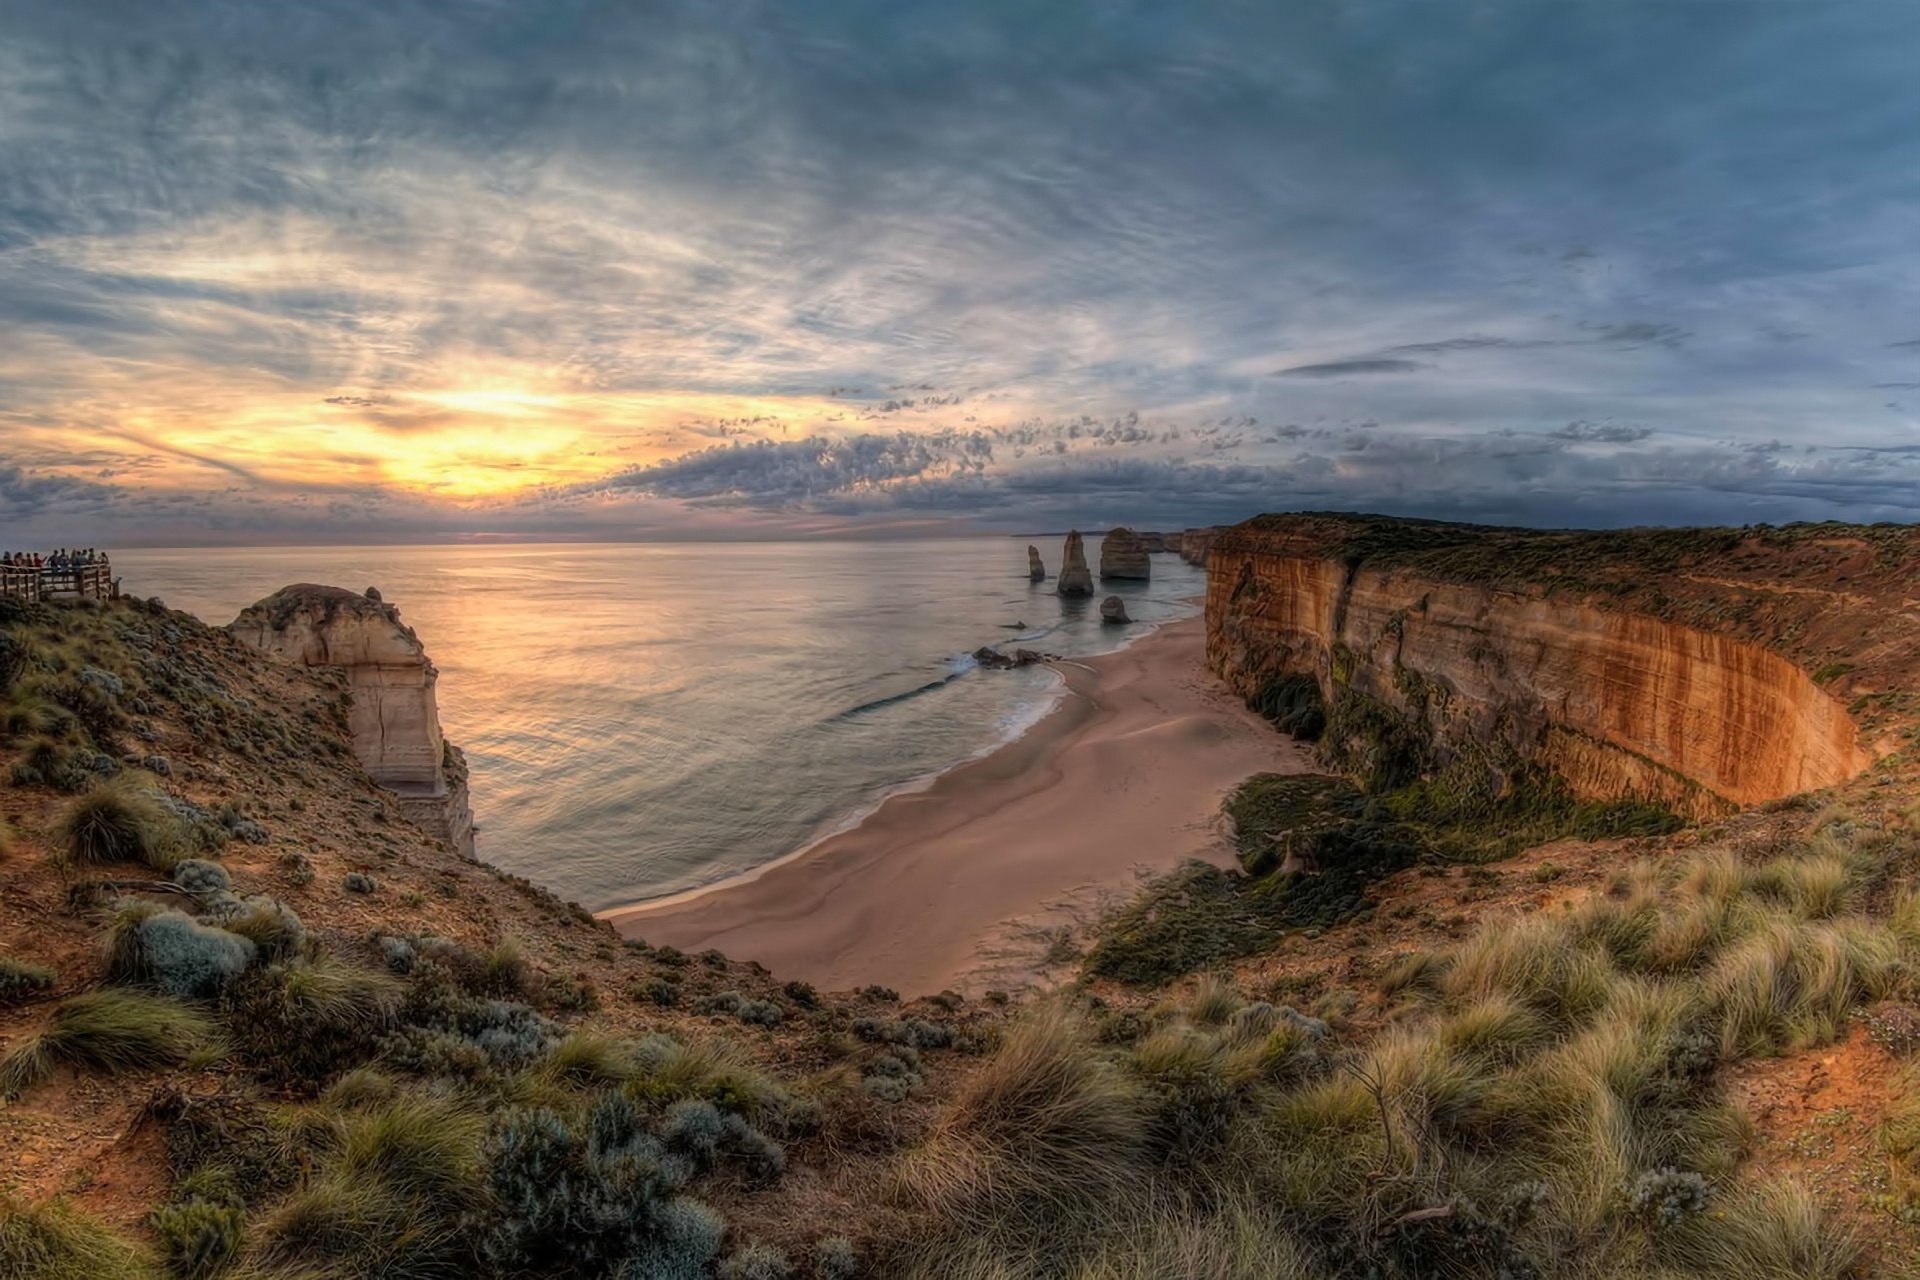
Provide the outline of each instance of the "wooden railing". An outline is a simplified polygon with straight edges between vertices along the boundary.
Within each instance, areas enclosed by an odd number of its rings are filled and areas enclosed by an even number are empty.
[[[100,562],[59,568],[49,566],[31,567],[0,565],[0,594],[32,602],[55,598],[72,597],[111,598],[117,594],[110,563]]]

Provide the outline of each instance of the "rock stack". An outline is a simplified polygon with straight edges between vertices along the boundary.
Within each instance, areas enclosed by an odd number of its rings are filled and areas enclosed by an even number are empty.
[[[1030,582],[1044,582],[1046,575],[1044,565],[1037,547],[1029,545],[1028,550]]]
[[[1103,542],[1101,556],[1101,579],[1149,580],[1151,575],[1150,562],[1145,544],[1132,530],[1122,527],[1109,530]]]
[[[226,630],[251,647],[301,665],[344,670],[353,696],[348,719],[355,755],[372,780],[395,795],[405,815],[470,858],[474,853],[464,756],[443,738],[437,711],[437,672],[412,629],[402,624],[398,610],[370,588],[365,594],[311,583],[288,587],[244,610]]]
[[[1126,610],[1124,602],[1118,595],[1110,595],[1103,600],[1100,606],[1101,619],[1104,624],[1119,625],[1129,624],[1131,620]]]
[[[1067,535],[1063,552],[1062,564],[1057,580],[1056,590],[1060,596],[1091,596],[1095,588],[1086,559],[1081,534],[1074,530]]]

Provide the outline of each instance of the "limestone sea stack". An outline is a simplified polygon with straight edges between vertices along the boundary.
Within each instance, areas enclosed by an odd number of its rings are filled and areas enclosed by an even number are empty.
[[[1044,565],[1037,547],[1029,544],[1028,549],[1030,582],[1044,582],[1046,575]]]
[[[226,630],[254,648],[308,667],[329,667],[344,671],[352,694],[348,720],[356,757],[373,781],[394,794],[404,815],[466,856],[474,856],[465,759],[443,738],[436,701],[437,672],[413,630],[401,623],[397,607],[382,602],[374,589],[361,593],[316,584],[298,584],[284,588],[243,611]]]
[[[1101,617],[1103,624],[1120,625],[1130,624],[1131,620],[1126,610],[1124,602],[1118,595],[1110,595],[1102,601],[1100,608]]]
[[[1149,555],[1146,547],[1138,535],[1128,528],[1118,527],[1107,532],[1102,546],[1100,575],[1102,580],[1115,579],[1148,581],[1151,576]]]
[[[1094,585],[1086,559],[1081,534],[1077,531],[1072,531],[1066,537],[1061,567],[1057,580],[1056,591],[1061,596],[1091,596],[1094,591]]]

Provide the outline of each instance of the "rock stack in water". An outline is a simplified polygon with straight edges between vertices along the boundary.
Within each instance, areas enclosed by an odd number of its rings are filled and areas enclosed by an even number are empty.
[[[1124,602],[1118,595],[1110,595],[1103,600],[1100,607],[1102,622],[1106,624],[1119,625],[1129,624],[1131,620],[1126,610]]]
[[[1063,596],[1092,596],[1094,589],[1093,580],[1086,560],[1081,534],[1073,530],[1066,537],[1061,568],[1057,580],[1056,592]]]
[[[355,755],[373,781],[394,794],[404,815],[469,857],[475,855],[464,756],[443,738],[437,711],[437,672],[413,630],[402,623],[397,609],[370,587],[364,594],[310,583],[288,586],[243,611],[226,630],[250,647],[305,666],[338,668],[346,673],[352,694],[349,721]]]
[[[1147,549],[1141,539],[1130,529],[1119,527],[1109,531],[1104,538],[1101,555],[1101,579],[1150,580],[1151,572]]]
[[[1046,575],[1044,565],[1037,547],[1029,545],[1028,550],[1030,582],[1044,582]]]

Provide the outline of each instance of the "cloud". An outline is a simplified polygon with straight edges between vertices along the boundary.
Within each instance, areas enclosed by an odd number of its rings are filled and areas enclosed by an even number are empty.
[[[1624,444],[1633,443],[1647,438],[1654,434],[1651,428],[1626,424],[1576,421],[1547,434],[1557,438],[1575,442]]]
[[[238,0],[144,5],[11,5],[0,18],[0,430],[8,463],[46,483],[111,481],[36,505],[33,528],[83,509],[140,537],[373,536],[374,529],[576,531],[622,519],[652,537],[674,517],[756,522],[830,507],[879,521],[912,502],[949,516],[1022,522],[1017,502],[1124,502],[1132,475],[1208,512],[1308,498],[1492,513],[1514,510],[1516,476],[1557,495],[1590,480],[1608,495],[1577,508],[1684,519],[1749,483],[1750,512],[1869,509],[1884,501],[1879,472],[1771,472],[1665,469],[1590,471],[1598,453],[1654,458],[1689,441],[1873,450],[1904,447],[1913,415],[1886,407],[1888,332],[1907,332],[1920,261],[1912,220],[1920,8],[1891,5],[1556,6],[1487,0],[1468,19],[1418,0],[1343,7],[1067,3],[1038,24],[999,7],[725,1],[703,6],[417,4],[354,0],[292,8]],[[1379,463],[1434,455],[1462,461],[1420,477]]]
[[[1409,373],[1428,367],[1424,364],[1410,360],[1387,358],[1359,358],[1294,366],[1276,371],[1274,377],[1332,378]]]

